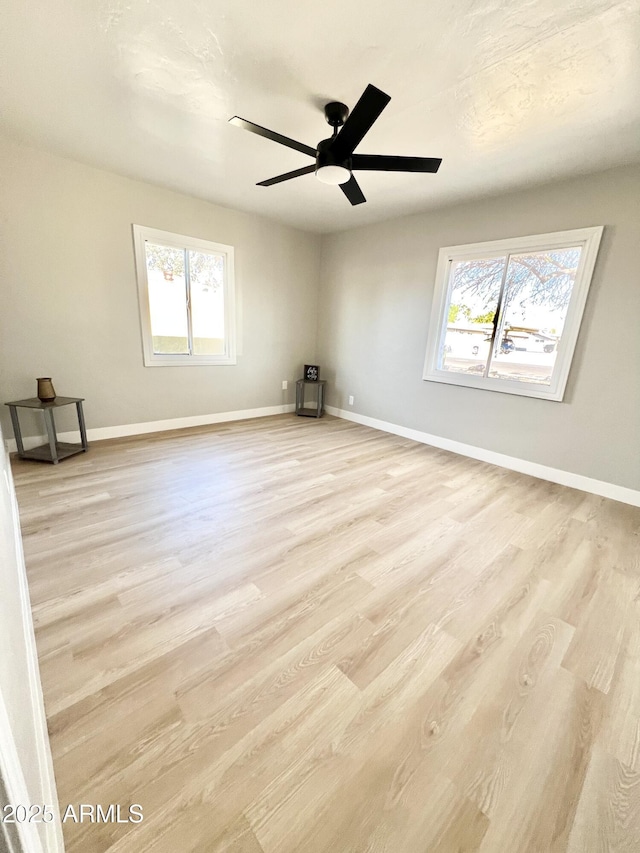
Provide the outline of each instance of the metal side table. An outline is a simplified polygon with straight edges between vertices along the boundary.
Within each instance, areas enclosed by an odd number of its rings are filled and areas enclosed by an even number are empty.
[[[6,403],[10,410],[19,458],[30,459],[56,464],[61,460],[78,453],[87,452],[88,446],[82,404],[85,398],[71,398],[57,396],[52,402],[44,402],[37,398],[32,398]],[[24,449],[17,408],[25,408],[42,410],[48,439],[47,444],[28,450]],[[77,413],[81,442],[80,444],[59,442],[57,438],[54,417],[54,409],[71,404],[75,404]]]
[[[326,380],[307,380],[301,379],[296,381],[296,406],[295,411],[297,415],[303,416],[320,418],[324,413],[324,396]],[[306,386],[315,386],[317,389],[317,399],[315,408],[305,407],[305,392]]]

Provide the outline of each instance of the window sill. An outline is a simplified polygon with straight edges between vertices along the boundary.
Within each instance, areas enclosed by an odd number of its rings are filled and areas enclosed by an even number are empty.
[[[183,367],[194,366],[223,366],[236,365],[238,360],[234,357],[228,357],[222,356],[218,357],[194,356],[169,356],[154,355],[153,357],[145,356],[144,363],[144,367],[174,367],[179,366]]]
[[[452,374],[447,371],[434,371],[423,374],[423,380],[436,382],[481,390],[531,397],[558,402],[562,402],[563,393],[550,386],[546,386],[521,383],[516,380],[512,381],[501,379],[495,379]]]

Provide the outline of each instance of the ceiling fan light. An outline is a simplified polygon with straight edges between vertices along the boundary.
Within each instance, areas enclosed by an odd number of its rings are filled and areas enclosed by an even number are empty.
[[[350,180],[351,174],[350,170],[343,166],[335,165],[325,165],[317,168],[316,173],[316,177],[325,184],[334,185],[344,184]]]

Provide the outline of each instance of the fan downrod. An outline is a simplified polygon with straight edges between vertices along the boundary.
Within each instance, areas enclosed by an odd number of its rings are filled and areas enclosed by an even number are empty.
[[[324,110],[326,120],[329,125],[335,128],[342,126],[346,121],[349,115],[349,108],[344,103],[338,102],[331,102],[325,105]]]

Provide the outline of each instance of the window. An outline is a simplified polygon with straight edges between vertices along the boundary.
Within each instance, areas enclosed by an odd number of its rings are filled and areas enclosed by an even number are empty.
[[[145,366],[184,365],[227,365],[236,363],[233,247],[133,225]]]
[[[603,228],[596,227],[541,235],[440,249],[423,379],[558,401],[562,400]]]

